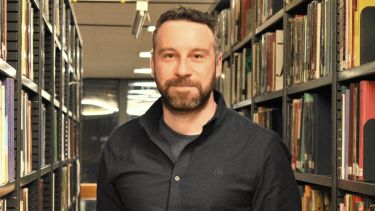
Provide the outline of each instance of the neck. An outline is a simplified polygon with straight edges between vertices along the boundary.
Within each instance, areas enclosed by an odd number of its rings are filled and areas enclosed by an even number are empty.
[[[213,93],[211,93],[210,97],[206,104],[203,108],[198,111],[186,112],[176,112],[170,111],[167,107],[163,105],[163,117],[166,124],[172,129],[176,132],[185,135],[197,135],[201,133],[203,127],[213,116],[216,110],[217,103],[214,100]]]

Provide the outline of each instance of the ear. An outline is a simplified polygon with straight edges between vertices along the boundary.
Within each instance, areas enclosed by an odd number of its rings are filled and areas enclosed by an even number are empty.
[[[218,78],[221,77],[222,71],[222,53],[219,53],[216,60],[216,65],[215,63],[216,67],[216,71],[215,75],[217,79]]]
[[[150,61],[151,75],[152,78],[155,78],[154,68],[155,70],[154,63],[154,54],[152,51]]]

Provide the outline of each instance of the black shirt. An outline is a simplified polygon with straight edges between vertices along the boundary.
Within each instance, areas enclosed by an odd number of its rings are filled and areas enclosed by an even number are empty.
[[[181,152],[185,147],[187,145],[198,137],[198,135],[186,135],[180,134],[171,129],[165,122],[162,117],[159,122],[159,132],[160,136],[164,139],[161,140],[157,139],[155,140],[158,141],[162,142],[161,145],[164,145],[164,143],[170,144],[169,145],[165,147],[169,147],[171,155],[169,156],[173,158],[172,162],[173,160],[174,164],[177,160]]]
[[[217,211],[225,210],[232,211],[264,211],[268,210],[287,211],[301,211],[300,197],[294,176],[290,166],[290,156],[288,151],[275,133],[260,127],[231,110],[227,108],[221,95],[215,91],[214,96],[218,106],[214,116],[203,128],[202,133],[185,147],[175,163],[170,156],[170,149],[160,144],[162,139],[158,132],[158,124],[162,114],[162,105],[160,99],[142,116],[119,127],[112,133],[104,148],[100,164],[97,192],[97,210],[156,211],[204,211],[208,210]]]

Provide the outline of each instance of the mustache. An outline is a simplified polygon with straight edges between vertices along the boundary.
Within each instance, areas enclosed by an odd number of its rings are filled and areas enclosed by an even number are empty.
[[[165,83],[165,86],[168,87],[175,86],[177,87],[182,86],[195,87],[199,87],[201,86],[199,82],[193,81],[187,78],[179,77],[179,78],[167,80]]]

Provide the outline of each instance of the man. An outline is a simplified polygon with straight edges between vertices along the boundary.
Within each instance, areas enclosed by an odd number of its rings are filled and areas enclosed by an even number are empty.
[[[151,61],[152,73],[162,97],[142,116],[119,127],[111,135],[105,146],[101,160],[98,180],[97,203],[97,210],[166,211],[190,211],[251,210],[256,211],[275,210],[296,211],[301,209],[299,192],[291,169],[287,150],[275,133],[261,128],[227,108],[220,93],[213,91],[215,77],[220,77],[222,59],[218,49],[218,27],[215,18],[207,13],[181,7],[163,13],[157,22],[153,37],[153,55]]]

